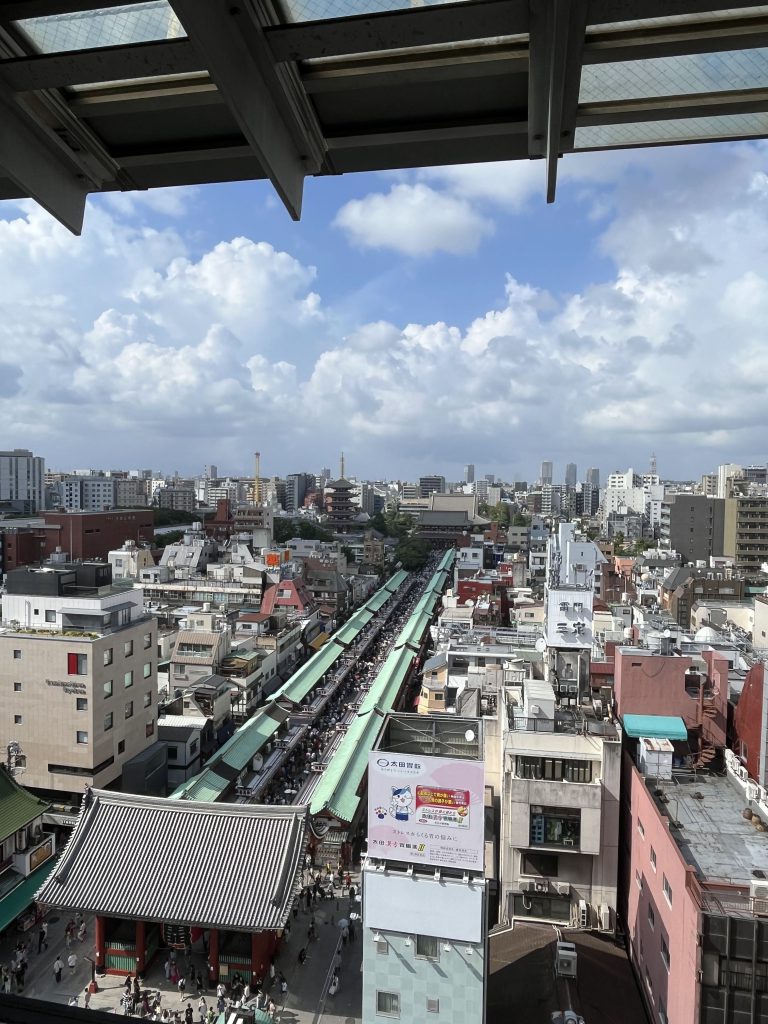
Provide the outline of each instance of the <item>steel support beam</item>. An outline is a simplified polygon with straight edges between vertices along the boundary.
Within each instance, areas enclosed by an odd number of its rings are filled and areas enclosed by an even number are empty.
[[[284,83],[275,75],[271,56],[255,10],[243,0],[240,6],[234,6],[226,0],[171,0],[171,4],[195,47],[205,59],[209,74],[218,87],[244,135],[292,217],[298,221],[301,211],[304,176],[320,170],[324,150],[319,132],[314,138],[307,111],[299,109],[301,98],[308,105],[305,94],[289,96]]]
[[[609,101],[582,105],[579,110],[577,121],[579,127],[607,126],[617,124],[641,123],[662,120],[678,120],[682,118],[711,117],[750,113],[760,113],[768,111],[768,88],[751,90],[702,94],[672,95],[650,99]]]
[[[525,0],[474,0],[470,3],[464,2],[368,15],[337,18],[269,27],[264,32],[276,61],[299,61],[305,59],[440,45],[528,33],[528,8]]]
[[[14,91],[21,92],[104,82],[154,77],[159,75],[180,74],[205,70],[205,65],[188,39],[181,38],[140,43],[124,46],[62,52],[9,59],[0,62],[0,76]]]
[[[530,0],[529,117],[529,154],[532,158],[544,157],[546,161],[546,203],[555,202],[557,162],[564,149],[572,149],[575,127],[581,71],[581,56],[586,32],[587,0]]]
[[[7,88],[0,84],[0,170],[19,187],[23,194],[31,197],[74,234],[81,234],[88,186],[87,180],[52,145],[48,145],[30,124],[29,120],[18,106]]]
[[[457,123],[449,125],[415,125],[410,128],[389,128],[378,131],[331,135],[326,138],[330,150],[352,149],[364,147],[466,140],[507,135],[525,135],[527,128],[527,122],[523,120],[487,123]]]
[[[110,8],[124,5],[126,0],[9,0],[0,4],[0,21],[7,23],[13,21],[73,13],[77,13],[97,9]]]
[[[588,36],[583,53],[583,63],[587,65],[623,61],[748,49],[768,46],[768,17],[758,18],[738,18],[691,24],[687,23],[657,29],[633,30],[600,33]]]

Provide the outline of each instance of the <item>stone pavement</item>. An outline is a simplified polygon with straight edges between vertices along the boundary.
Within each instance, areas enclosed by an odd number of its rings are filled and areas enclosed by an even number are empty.
[[[291,918],[291,938],[283,947],[276,961],[276,970],[285,974],[289,991],[282,997],[276,984],[270,993],[277,1006],[274,1020],[283,1024],[355,1024],[361,1020],[362,996],[362,930],[358,923],[355,940],[343,947],[338,920],[350,914],[349,900],[345,894],[336,899],[324,900],[314,907],[317,939],[307,942],[310,914],[300,910],[296,919]],[[37,927],[22,935],[9,931],[0,941],[0,963],[10,964],[15,945],[21,937],[27,942],[28,967],[23,996],[66,1004],[76,997],[80,1006],[84,1005],[84,991],[91,978],[91,966],[84,957],[94,957],[93,920],[86,917],[87,935],[83,943],[75,941],[72,947],[78,958],[76,969],[71,974],[66,964],[70,950],[65,945],[65,927],[70,915],[51,911],[48,916],[48,949],[37,955]],[[184,1009],[190,998],[180,999],[178,992],[165,978],[162,964],[165,956],[158,954],[146,975],[143,987],[162,994],[162,1006],[171,1010]],[[124,990],[124,978],[106,974],[98,979],[99,991],[91,995],[90,1008],[122,1013],[120,1000]],[[340,988],[334,997],[326,995],[337,950],[341,953]],[[53,964],[59,953],[65,966],[60,984],[55,983]],[[205,972],[205,958],[202,950],[191,957],[195,965]],[[308,951],[304,966],[298,964],[298,953],[303,945]],[[198,1021],[196,988],[191,985],[191,1002]],[[215,991],[204,992],[209,1006],[216,1003]],[[181,954],[178,959],[179,967],[186,966]],[[359,889],[359,875],[352,878]]]

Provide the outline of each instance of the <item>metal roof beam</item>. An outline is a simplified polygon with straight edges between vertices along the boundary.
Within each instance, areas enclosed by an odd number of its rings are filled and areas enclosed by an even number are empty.
[[[88,186],[85,176],[77,171],[52,144],[47,144],[31,126],[27,117],[14,101],[11,92],[0,82],[0,171],[12,180],[23,192],[41,205],[54,217],[75,234],[81,234]]]
[[[525,0],[475,0],[471,3],[465,2],[404,10],[267,27],[265,34],[276,61],[299,61],[304,59],[430,46],[526,33],[528,29],[528,9]]]
[[[573,145],[581,72],[581,56],[586,32],[587,0],[530,0],[529,119],[529,155],[546,159],[546,203],[554,202],[556,188],[557,162],[564,149],[571,149]]]
[[[768,88],[701,94],[672,95],[636,100],[623,100],[584,104],[579,109],[577,123],[578,127],[590,127],[698,117],[712,117],[748,113],[760,113],[768,111]]]
[[[605,32],[587,36],[583,54],[583,64],[592,64],[747,49],[768,46],[768,19],[764,18],[740,18],[710,21],[692,24],[688,23],[652,29]]]
[[[326,149],[309,106],[309,102],[299,84],[294,90],[290,81],[277,75],[258,19],[263,12],[252,5],[231,6],[228,0],[208,0],[203,5],[197,0],[170,0],[172,6],[196,48],[205,59],[211,77],[221,92],[240,128],[293,219],[300,219],[304,176],[320,171]]]
[[[21,20],[84,12],[125,5],[126,0],[9,0],[0,4],[0,21],[7,23],[17,20]]]
[[[188,39],[180,39],[145,42],[123,46],[61,52],[8,59],[0,62],[0,76],[15,92],[31,91],[113,81],[148,78],[160,75],[179,74],[205,70],[205,65]]]
[[[590,25],[674,17],[703,15],[732,8],[745,9],[763,6],[765,0],[737,0],[733,4],[728,0],[589,0],[588,21]]]

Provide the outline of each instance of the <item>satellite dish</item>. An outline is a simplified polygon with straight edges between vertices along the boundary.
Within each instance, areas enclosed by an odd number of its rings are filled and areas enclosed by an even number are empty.
[[[254,754],[252,761],[252,770],[255,772],[260,772],[263,766],[263,757],[261,753]]]
[[[542,653],[546,651],[547,646],[546,641],[544,637],[538,637],[535,643],[535,648],[537,652]]]

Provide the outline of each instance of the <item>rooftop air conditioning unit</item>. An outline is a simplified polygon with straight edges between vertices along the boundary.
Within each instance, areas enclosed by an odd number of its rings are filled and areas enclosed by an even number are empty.
[[[555,882],[555,888],[557,892],[560,896],[570,896],[570,883],[564,882]]]
[[[754,900],[765,901],[765,911],[768,912],[768,881],[764,880],[752,880],[750,884],[750,895]]]
[[[600,930],[606,932],[611,930],[611,913],[609,905],[605,903],[599,905],[599,912]]]

